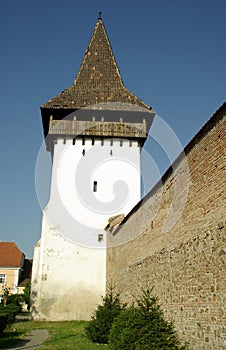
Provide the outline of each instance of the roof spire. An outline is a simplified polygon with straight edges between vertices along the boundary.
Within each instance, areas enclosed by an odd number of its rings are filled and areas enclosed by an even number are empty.
[[[102,11],[99,11],[98,13],[99,15],[98,20],[102,20]]]

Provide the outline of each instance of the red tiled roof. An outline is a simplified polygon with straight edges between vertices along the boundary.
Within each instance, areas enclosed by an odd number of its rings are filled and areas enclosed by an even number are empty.
[[[24,255],[16,245],[14,242],[0,242],[0,267],[21,267],[22,263],[23,265]]]

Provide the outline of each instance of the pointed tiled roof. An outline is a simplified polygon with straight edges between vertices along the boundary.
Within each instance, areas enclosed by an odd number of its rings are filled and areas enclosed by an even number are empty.
[[[0,242],[0,267],[18,267],[18,268],[22,266],[24,258],[24,255],[16,245],[14,242]]]
[[[128,90],[124,85],[106,32],[102,19],[99,17],[95,27],[94,32],[90,41],[77,75],[72,86],[71,86],[55,97],[42,105],[41,109],[78,109],[104,102],[118,102],[136,104],[151,111],[151,108]]]

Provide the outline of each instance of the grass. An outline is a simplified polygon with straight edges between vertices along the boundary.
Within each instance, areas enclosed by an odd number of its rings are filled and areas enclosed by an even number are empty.
[[[108,345],[104,345],[94,344],[88,340],[85,334],[84,328],[87,322],[83,321],[68,321],[54,322],[20,321],[22,322],[17,322],[10,328],[5,331],[3,337],[0,338],[0,349],[3,349],[12,345],[18,344],[22,337],[27,333],[34,329],[47,329],[49,332],[49,336],[48,338],[39,349],[42,350],[60,350],[64,349],[83,350],[93,350],[97,349],[101,350],[103,349],[107,350],[109,349]]]

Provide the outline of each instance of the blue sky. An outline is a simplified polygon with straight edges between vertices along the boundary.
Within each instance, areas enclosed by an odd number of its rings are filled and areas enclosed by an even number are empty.
[[[14,237],[17,245],[28,257],[32,257],[34,244],[40,238],[41,210],[36,196],[35,181],[35,164],[43,139],[40,110],[42,104],[72,84],[93,31],[98,15],[98,11],[102,10],[103,18],[124,83],[134,93],[153,108],[168,124],[174,131],[184,147],[189,141],[225,100],[226,86],[226,37],[225,22],[226,4],[225,0],[195,0],[125,1],[40,0],[35,2],[25,0],[15,1],[9,0],[1,3],[0,24],[1,48],[0,64],[1,74],[0,84],[1,102],[1,135],[0,142],[1,156],[0,189],[1,198],[0,203],[0,240],[12,241]],[[155,147],[147,144],[154,158]],[[163,160],[159,167],[161,174],[165,166]]]

